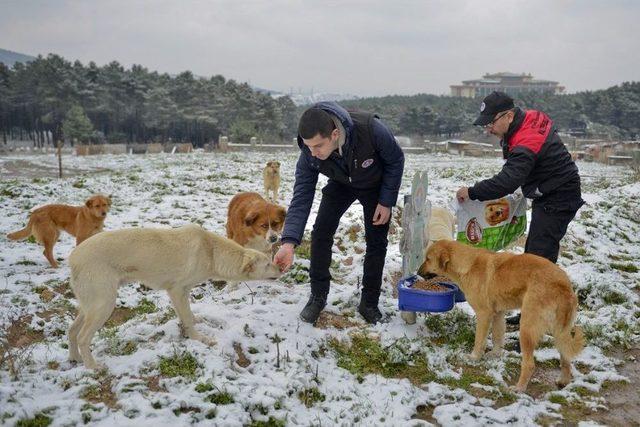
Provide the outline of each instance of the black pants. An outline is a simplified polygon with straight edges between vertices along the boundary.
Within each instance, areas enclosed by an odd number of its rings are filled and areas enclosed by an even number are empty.
[[[311,237],[311,249],[310,272],[311,290],[314,295],[328,295],[331,277],[329,270],[331,259],[334,236],[342,216],[355,200],[359,201],[363,208],[365,229],[366,249],[363,271],[362,290],[362,301],[368,305],[377,305],[379,299],[383,270],[388,242],[389,221],[383,225],[373,225],[373,216],[378,203],[379,189],[369,190],[357,190],[334,181],[330,181],[322,190],[322,197]]]
[[[565,235],[568,225],[575,216],[577,211],[584,203],[578,187],[578,191],[572,191],[567,193],[555,194],[551,197],[538,200],[534,200],[532,208],[532,215],[529,232],[525,246],[525,252],[541,256],[548,259],[556,264],[558,258],[560,241]]]

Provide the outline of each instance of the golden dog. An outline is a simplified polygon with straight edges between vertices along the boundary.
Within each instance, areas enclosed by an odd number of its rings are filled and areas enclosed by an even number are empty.
[[[544,258],[530,254],[495,253],[484,249],[475,248],[453,241],[438,241],[428,249],[425,261],[420,268],[421,273],[431,272],[448,277],[460,286],[477,317],[477,322],[474,349],[469,358],[479,360],[484,354],[489,328],[492,327],[493,348],[492,355],[499,355],[503,345],[505,329],[505,311],[521,308],[520,341],[522,355],[521,372],[515,390],[525,392],[535,366],[533,352],[544,333],[551,333],[555,339],[555,345],[561,356],[561,376],[557,384],[564,386],[571,381],[571,362],[584,348],[584,336],[581,328],[574,325],[578,301],[567,275],[560,267]]]
[[[99,367],[91,354],[90,345],[93,335],[109,318],[116,305],[118,286],[133,282],[142,282],[149,288],[167,291],[181,324],[181,328],[186,336],[209,345],[215,344],[215,340],[198,332],[194,326],[195,320],[189,304],[190,289],[207,280],[244,280],[275,279],[280,276],[279,268],[264,254],[254,250],[244,248],[232,241],[195,225],[187,225],[176,229],[125,229],[103,232],[84,242],[74,249],[69,258],[71,270],[70,286],[78,301],[78,314],[69,330],[69,356],[71,361],[82,361],[87,368],[94,369]]]
[[[266,197],[275,202],[279,201],[278,200],[278,194],[280,183],[280,162],[276,161],[268,161],[263,171],[264,187],[264,192]],[[270,190],[273,194],[273,198],[270,198],[269,194]]]
[[[60,204],[45,205],[32,211],[25,229],[6,235],[11,240],[21,240],[33,235],[37,241],[45,247],[43,254],[52,266],[57,269],[58,264],[53,254],[53,248],[59,237],[61,229],[76,237],[76,245],[95,234],[102,231],[105,219],[111,205],[111,201],[109,197],[101,195],[94,195],[87,200],[83,206],[72,206]]]

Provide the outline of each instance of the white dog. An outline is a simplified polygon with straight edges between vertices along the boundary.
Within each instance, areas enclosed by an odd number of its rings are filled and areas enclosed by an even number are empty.
[[[195,320],[189,304],[189,293],[193,287],[207,280],[244,280],[275,279],[280,276],[280,271],[265,254],[241,246],[231,240],[207,231],[196,225],[188,225],[175,229],[125,229],[100,233],[88,239],[74,249],[69,258],[71,273],[70,285],[78,301],[78,314],[69,331],[69,356],[72,361],[82,361],[87,368],[94,369],[98,366],[91,353],[90,346],[93,335],[107,321],[116,305],[117,290],[120,285],[138,281],[153,289],[165,289],[169,294],[186,336],[209,345],[215,344],[215,340],[196,331],[194,327]]]

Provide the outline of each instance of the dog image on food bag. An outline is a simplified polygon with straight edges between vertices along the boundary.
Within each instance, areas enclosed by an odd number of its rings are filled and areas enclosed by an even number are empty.
[[[510,214],[510,209],[509,202],[504,198],[496,201],[487,203],[484,210],[485,216],[485,220],[489,225],[494,226],[508,219]]]

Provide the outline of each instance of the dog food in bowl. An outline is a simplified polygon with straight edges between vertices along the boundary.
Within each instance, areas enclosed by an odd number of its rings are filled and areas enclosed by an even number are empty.
[[[435,282],[431,280],[418,280],[413,284],[412,288],[415,289],[425,290],[427,291],[444,292],[449,291],[450,289]]]

